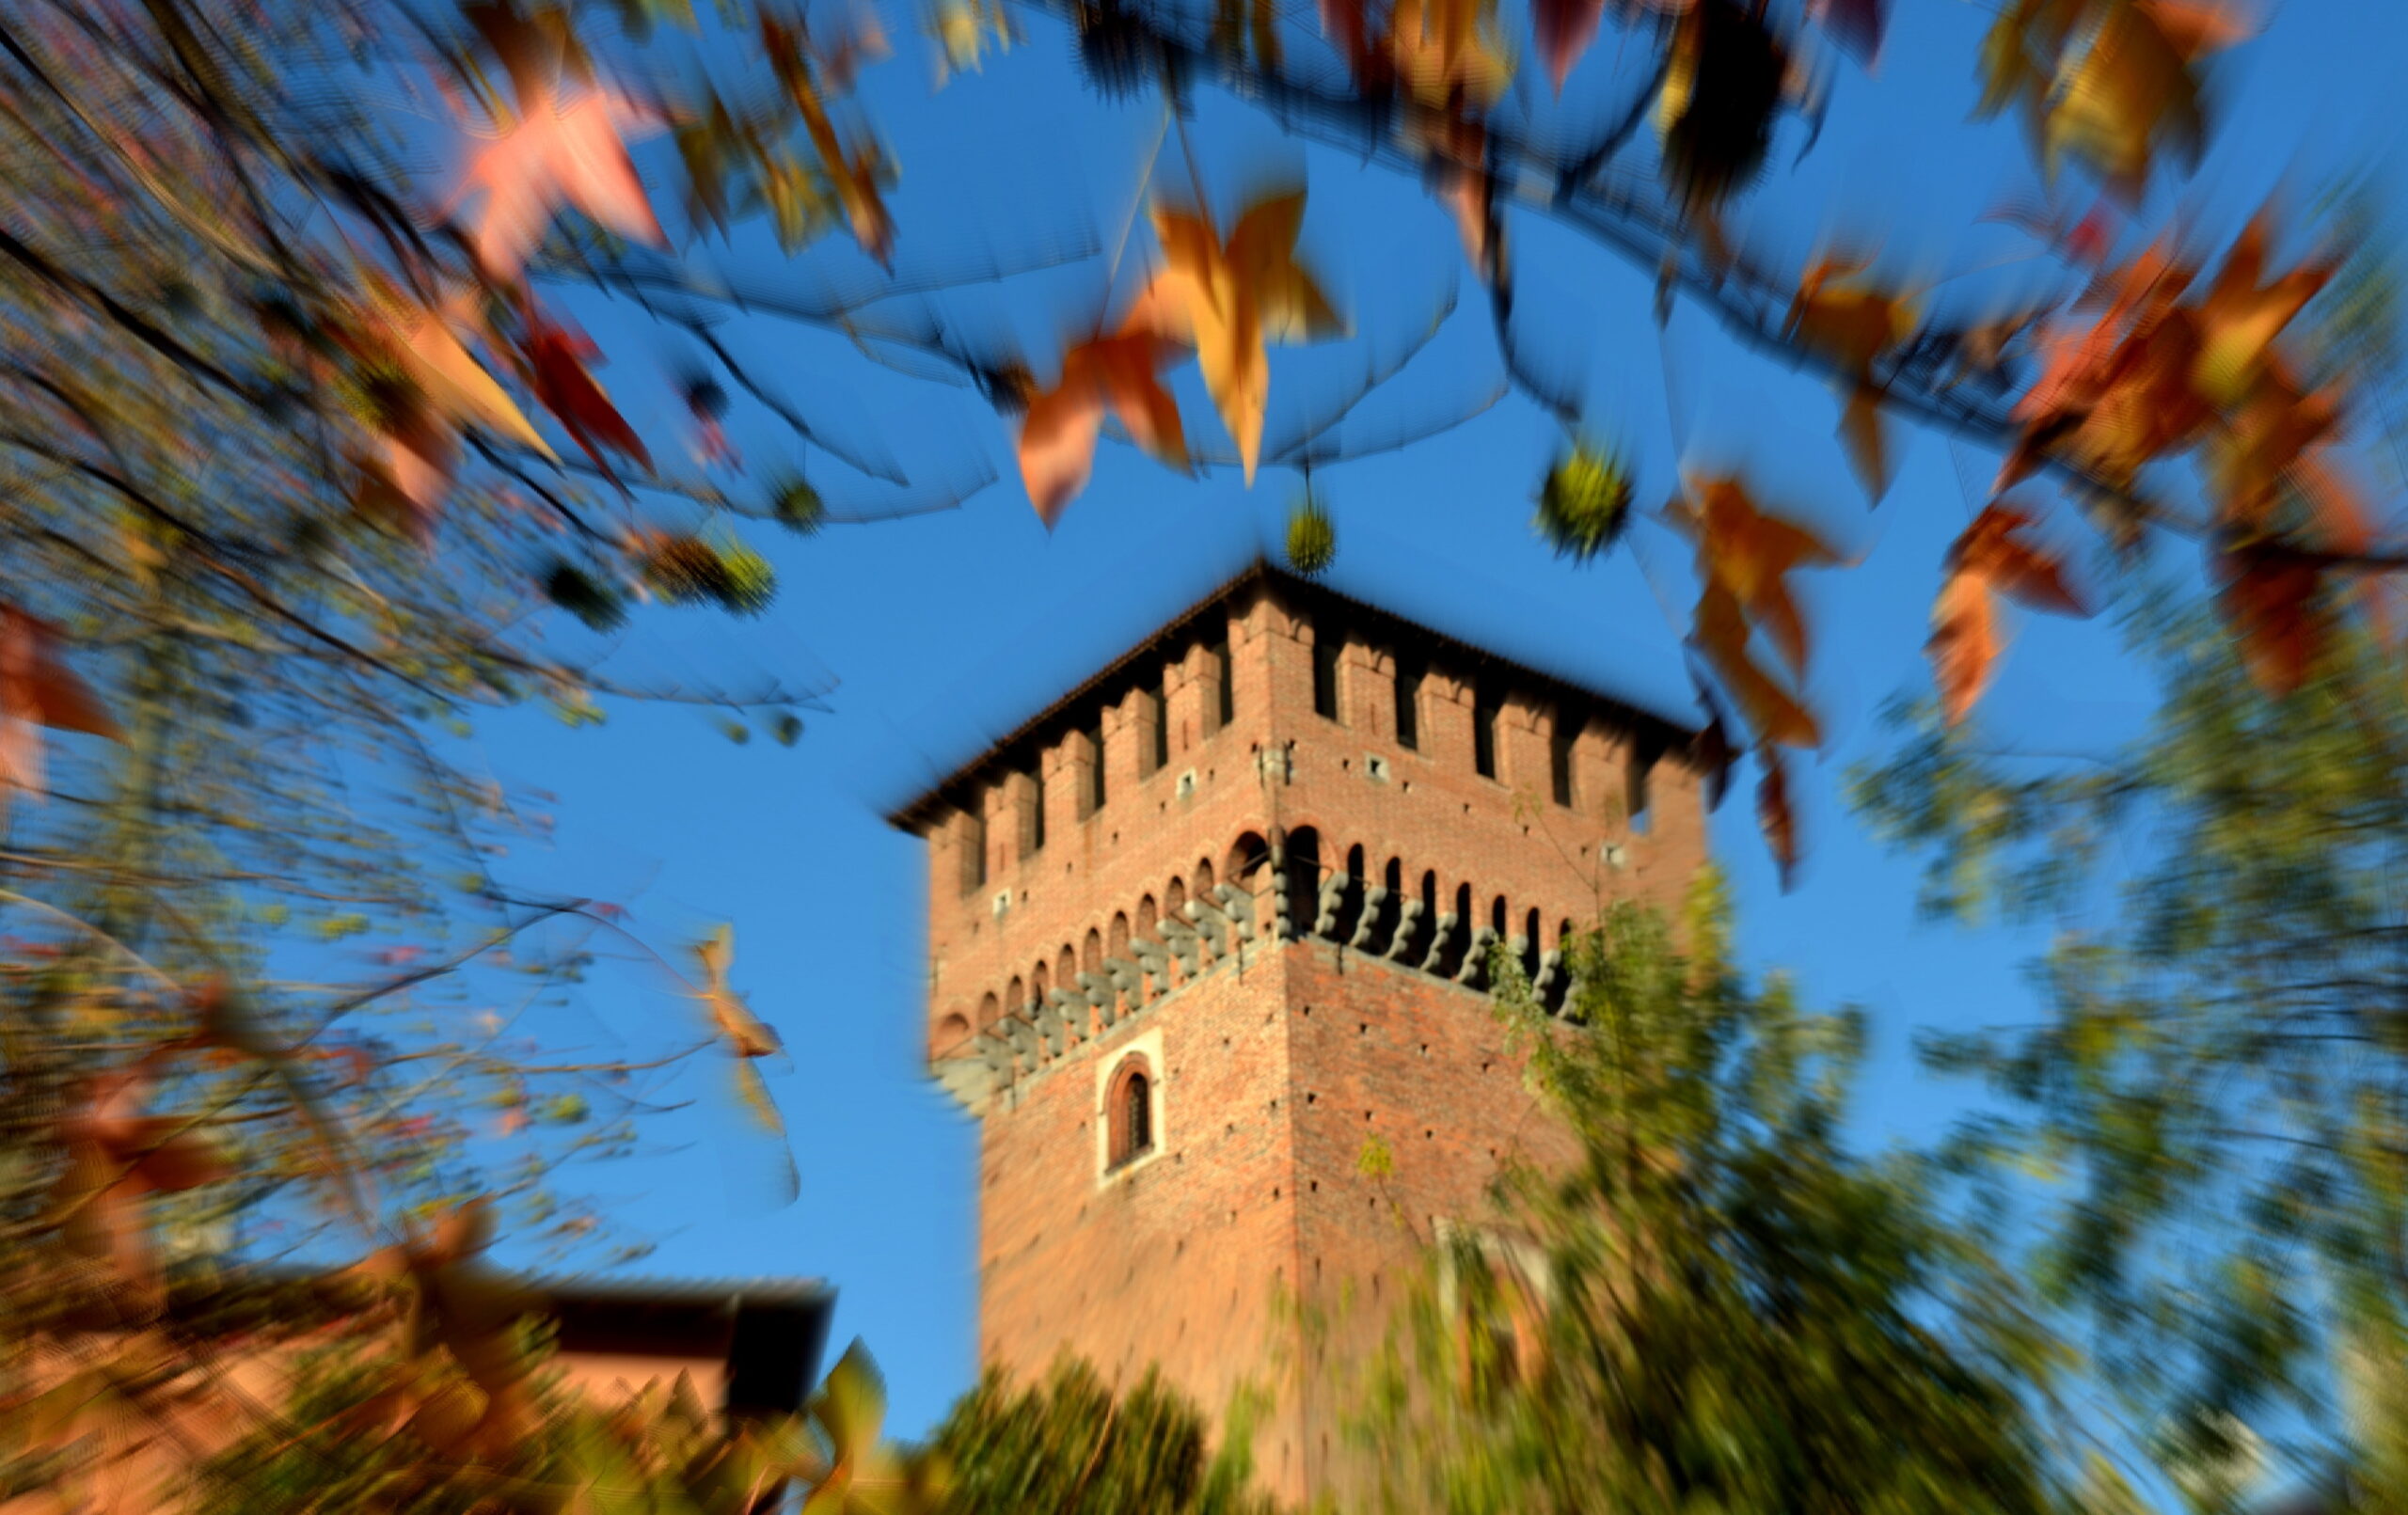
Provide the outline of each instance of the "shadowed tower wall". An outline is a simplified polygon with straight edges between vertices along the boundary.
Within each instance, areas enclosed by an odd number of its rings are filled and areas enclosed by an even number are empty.
[[[1536,1113],[1483,995],[1489,942],[1510,942],[1553,1005],[1564,1002],[1560,937],[1616,899],[1673,906],[1704,857],[1701,791],[1683,731],[1602,694],[1570,686],[1260,566],[1230,583],[894,818],[928,844],[929,1063],[979,1122],[979,1334],[982,1360],[1029,1378],[1067,1349],[1129,1382],[1149,1363],[1216,1413],[1242,1380],[1315,1355],[1280,1381],[1255,1444],[1266,1483],[1291,1501],[1355,1487],[1332,1366],[1372,1340],[1436,1223],[1482,1219],[1485,1188],[1504,1155],[1560,1156],[1564,1138]],[[1344,1323],[1307,1349],[1275,1299],[1285,1296]],[[1389,1154],[1386,1176],[1362,1171],[1370,1143]]]

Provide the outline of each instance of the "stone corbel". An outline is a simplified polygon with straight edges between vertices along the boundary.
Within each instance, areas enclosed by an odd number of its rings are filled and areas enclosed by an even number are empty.
[[[1219,884],[1212,892],[1231,922],[1237,940],[1247,942],[1256,939],[1255,903],[1253,893],[1230,884]]]
[[[1334,935],[1339,915],[1342,908],[1352,880],[1348,874],[1335,872],[1322,883],[1318,892],[1313,935],[1328,938]]]
[[[1082,971],[1077,981],[1086,1002],[1095,1011],[1101,1029],[1109,1029],[1116,1023],[1117,1017],[1117,995],[1116,986],[1101,975]]]
[[[1458,983],[1471,985],[1485,971],[1487,951],[1498,939],[1493,928],[1482,926],[1473,932],[1462,964],[1455,977]]]
[[[1184,919],[1165,918],[1157,923],[1157,932],[1164,938],[1169,952],[1177,957],[1186,977],[1192,979],[1199,973],[1203,944],[1194,928]]]
[[[1418,966],[1421,971],[1434,972],[1453,939],[1455,932],[1460,923],[1454,911],[1444,911],[1437,918],[1432,942]]]
[[[1146,998],[1150,999],[1167,990],[1170,983],[1170,954],[1160,942],[1138,939],[1130,942],[1130,949],[1142,971],[1149,981]]]
[[[1367,890],[1360,918],[1347,944],[1351,949],[1358,951],[1366,950],[1376,933],[1378,924],[1385,912],[1388,893],[1385,885],[1372,885]]]
[[[1386,951],[1386,955],[1393,960],[1401,960],[1408,950],[1425,907],[1423,902],[1418,898],[1408,898],[1402,905],[1394,930]]]
[[[1214,963],[1220,961],[1231,955],[1229,922],[1217,904],[1198,898],[1190,900],[1185,907],[1185,913],[1198,934],[1209,943]]]

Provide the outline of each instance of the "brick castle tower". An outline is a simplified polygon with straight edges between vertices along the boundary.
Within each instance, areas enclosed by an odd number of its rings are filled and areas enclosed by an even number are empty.
[[[1491,941],[1509,941],[1552,1005],[1562,1003],[1561,933],[1618,898],[1672,906],[1705,856],[1701,792],[1685,732],[1606,695],[1531,671],[1260,564],[1225,585],[891,819],[928,844],[928,1055],[937,1077],[981,1121],[978,1327],[982,1360],[1033,1377],[1066,1348],[1130,1381],[1150,1362],[1216,1415],[1241,1379],[1262,1377],[1297,1328],[1274,1299],[1351,1310],[1323,1351],[1364,1346],[1417,1264],[1415,1230],[1485,1214],[1484,1188],[1508,1148],[1543,1154],[1551,1141],[1482,995]],[[1257,1432],[1257,1464],[1268,1487],[1292,1501],[1353,1485],[1333,1380],[1291,1375]],[[1391,1173],[1367,1176],[1358,1161],[1372,1140],[1390,1155]]]

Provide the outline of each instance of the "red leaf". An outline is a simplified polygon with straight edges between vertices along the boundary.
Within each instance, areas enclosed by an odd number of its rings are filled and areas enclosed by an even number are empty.
[[[2264,542],[2226,547],[2217,554],[2216,572],[2222,582],[2220,600],[2238,639],[2244,661],[2263,689],[2278,699],[2289,695],[2303,684],[2323,640],[2328,622],[2319,596],[2327,558]]]
[[[596,443],[614,449],[649,471],[652,463],[642,441],[587,371],[586,361],[599,355],[591,340],[531,314],[525,348],[531,387],[539,401],[557,417],[579,446],[607,475],[610,470]]]
[[[1560,95],[1571,68],[1594,37],[1602,17],[1603,0],[1533,0],[1532,18],[1538,47],[1549,72],[1556,93]]]

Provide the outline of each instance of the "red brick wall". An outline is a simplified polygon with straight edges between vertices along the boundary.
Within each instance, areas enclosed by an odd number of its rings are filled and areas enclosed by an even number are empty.
[[[1274,1290],[1291,1289],[1326,1310],[1350,1286],[1362,1305],[1328,1346],[1341,1359],[1373,1339],[1435,1217],[1478,1221],[1498,1155],[1517,1147],[1545,1161],[1563,1154],[1564,1139],[1537,1114],[1483,995],[1321,941],[1275,945],[1267,873],[1257,879],[1259,937],[1243,954],[1101,1028],[983,1104],[980,1198],[981,1355],[1020,1373],[1038,1372],[1066,1347],[1131,1380],[1151,1360],[1216,1413],[1241,1376],[1264,1372],[1275,1341]],[[1499,664],[1486,671],[1503,691],[1495,780],[1474,772],[1472,668],[1430,648],[1415,752],[1395,742],[1393,649],[1353,636],[1341,657],[1339,721],[1313,713],[1311,617],[1291,610],[1276,589],[1243,592],[1228,613],[1236,718],[1219,732],[1207,628],[1166,648],[1171,760],[1147,774],[1142,691],[1105,712],[1106,803],[1079,820],[1085,737],[1069,734],[1048,746],[1046,847],[1022,858],[1008,781],[988,787],[989,883],[964,896],[953,822],[930,825],[931,1053],[945,1051],[947,1017],[977,1019],[983,996],[1007,989],[1124,912],[1141,937],[1140,896],[1162,902],[1174,875],[1193,892],[1200,859],[1225,882],[1233,841],[1316,832],[1323,869],[1343,869],[1357,844],[1370,884],[1397,859],[1408,896],[1434,871],[1441,911],[1469,884],[1476,927],[1504,895],[1510,936],[1539,909],[1542,948],[1617,898],[1672,905],[1705,854],[1697,776],[1676,760],[1655,766],[1646,826],[1634,830],[1624,815],[1630,738],[1597,707],[1573,749],[1574,805],[1553,803],[1549,747],[1555,696]],[[1324,1363],[1291,1386],[1257,1437],[1258,1460],[1273,1487],[1291,1497],[1351,1482],[1338,1421],[1341,1382]],[[1117,1175],[1100,1171],[1101,1074],[1131,1045],[1160,1038],[1158,1154]],[[1395,1173],[1383,1186],[1357,1171],[1367,1138],[1391,1151]],[[1264,775],[1258,754],[1286,750],[1291,760]],[[1177,797],[1179,776],[1194,771],[1195,795]],[[991,901],[1008,888],[1013,903],[998,920]]]

